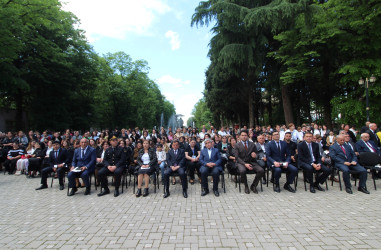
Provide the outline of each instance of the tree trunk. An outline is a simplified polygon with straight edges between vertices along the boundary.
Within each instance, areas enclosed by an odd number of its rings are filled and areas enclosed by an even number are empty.
[[[16,99],[15,101],[16,107],[15,122],[16,130],[23,130],[24,126],[23,115],[23,94],[19,91],[20,92],[16,95]]]
[[[292,105],[290,99],[288,88],[286,85],[281,84],[282,98],[283,107],[285,119],[286,126],[287,125],[290,123],[293,123],[294,121],[292,110]]]
[[[249,111],[249,128],[255,127],[254,126],[254,116],[253,99],[253,94],[251,90],[251,88],[250,88],[248,101]]]

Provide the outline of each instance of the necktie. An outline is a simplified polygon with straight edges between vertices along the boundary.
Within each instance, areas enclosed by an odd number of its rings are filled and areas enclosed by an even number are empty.
[[[342,146],[344,145],[340,145],[341,148],[345,155],[346,157],[346,151],[344,147]]]
[[[310,142],[308,145],[311,157],[311,161],[313,162],[314,160],[313,151],[312,150],[312,146]]]
[[[84,156],[84,149],[81,149],[81,158],[85,157]]]
[[[280,144],[281,143],[277,142],[277,146],[279,154],[280,154],[281,150],[280,148]]]
[[[55,157],[57,160],[58,156],[58,151],[55,151]]]
[[[245,149],[247,152],[248,147],[247,146],[247,142],[243,143],[245,144]]]
[[[376,152],[372,145],[368,142],[366,142],[367,146],[373,151],[371,152]]]

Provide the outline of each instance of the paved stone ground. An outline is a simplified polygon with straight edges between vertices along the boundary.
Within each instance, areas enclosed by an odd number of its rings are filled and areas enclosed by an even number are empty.
[[[381,249],[381,191],[375,191],[369,177],[368,188],[372,194],[368,195],[359,192],[354,188],[354,194],[350,195],[340,190],[337,182],[326,192],[320,192],[313,194],[304,191],[300,172],[298,190],[294,195],[284,190],[279,194],[266,187],[260,195],[239,193],[231,180],[226,181],[227,191],[217,198],[211,194],[201,199],[199,183],[190,187],[188,200],[182,197],[180,184],[170,187],[171,195],[167,200],[162,198],[162,186],[156,195],[152,192],[148,197],[136,198],[132,192],[132,186],[117,198],[112,195],[97,198],[94,188],[90,196],[84,196],[83,188],[73,197],[66,196],[66,191],[59,191],[57,179],[51,188],[39,191],[34,190],[39,184],[39,178],[27,179],[23,176],[7,176],[0,172],[0,185],[1,189],[0,200],[1,217],[0,222],[0,249],[107,249],[111,248],[124,249],[140,249],[144,248],[161,249],[290,249]]]

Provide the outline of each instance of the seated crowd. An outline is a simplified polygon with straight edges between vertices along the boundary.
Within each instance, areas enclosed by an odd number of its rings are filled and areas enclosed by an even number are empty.
[[[63,133],[46,131],[42,133],[31,131],[26,136],[21,130],[16,134],[9,132],[5,134],[0,132],[0,167],[10,174],[20,175],[24,174],[29,178],[40,176],[42,185],[35,190],[48,189],[47,179],[51,173],[59,180],[59,189],[64,190],[64,179],[67,172],[68,181],[68,195],[73,197],[80,187],[85,187],[85,196],[90,194],[91,177],[94,173],[96,186],[101,186],[100,196],[110,194],[108,176],[113,175],[114,197],[118,197],[122,178],[125,173],[137,176],[137,188],[136,197],[149,195],[149,183],[157,184],[160,179],[164,189],[164,198],[170,196],[169,184],[176,185],[176,177],[180,178],[184,198],[188,198],[188,181],[192,186],[196,181],[196,174],[202,186],[202,197],[209,193],[208,177],[212,176],[213,195],[219,196],[218,186],[220,175],[225,169],[237,180],[244,184],[246,193],[258,193],[258,185],[273,183],[274,192],[280,192],[280,179],[283,172],[287,176],[283,188],[290,192],[296,192],[292,186],[301,168],[305,180],[310,186],[310,192],[325,191],[321,186],[329,177],[333,181],[338,181],[332,170],[333,166],[342,172],[346,192],[352,194],[351,174],[359,179],[358,190],[369,195],[366,185],[367,173],[366,167],[381,164],[380,140],[381,136],[376,124],[368,122],[360,131],[356,131],[354,127],[344,124],[336,131],[331,131],[325,126],[314,124],[306,125],[296,128],[294,124],[262,127],[258,126],[254,128],[221,128],[217,131],[212,125],[208,130],[204,125],[200,130],[190,127],[178,128],[174,131],[161,128],[159,132],[154,129],[150,131],[137,128],[98,132],[97,130],[83,132],[67,130]],[[247,174],[256,174],[249,188]],[[381,171],[372,169],[374,176],[381,179]],[[272,174],[267,181],[266,170]]]

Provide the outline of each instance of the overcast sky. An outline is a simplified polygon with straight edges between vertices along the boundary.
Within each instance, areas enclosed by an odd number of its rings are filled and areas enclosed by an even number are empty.
[[[191,17],[200,1],[184,0],[92,0],[61,0],[65,9],[74,13],[81,21],[80,28],[86,31],[86,35],[96,52],[101,55],[111,52],[123,51],[131,56],[133,60],[143,59],[148,62],[150,69],[149,77],[156,82],[167,99],[175,105],[177,113],[184,115],[184,123],[190,116],[195,103],[201,98],[204,87],[205,71],[210,62],[207,57],[208,45],[211,37],[210,28],[190,27]]]

